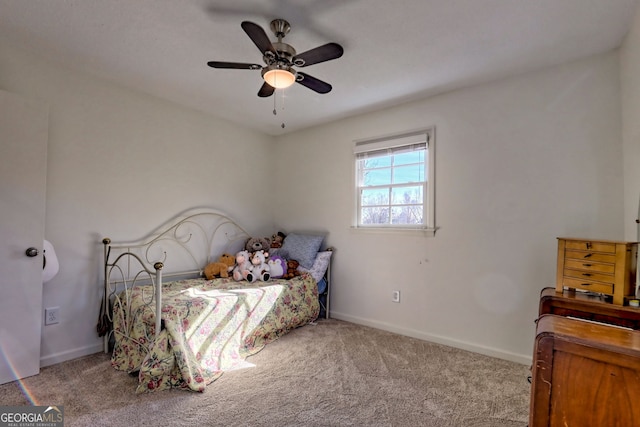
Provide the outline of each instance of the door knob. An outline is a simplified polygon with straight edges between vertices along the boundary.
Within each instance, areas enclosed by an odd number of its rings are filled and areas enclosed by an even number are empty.
[[[34,257],[38,255],[39,253],[38,249],[34,248],[35,247],[31,247],[26,250],[26,255],[29,257]]]

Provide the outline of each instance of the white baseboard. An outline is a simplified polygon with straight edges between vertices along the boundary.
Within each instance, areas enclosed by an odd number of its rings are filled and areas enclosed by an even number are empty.
[[[93,345],[74,349],[49,355],[43,356],[40,359],[40,366],[44,367],[53,365],[85,356],[97,353],[103,351],[103,347],[102,343],[98,343]]]
[[[436,343],[497,358],[506,360],[525,365],[531,365],[532,361],[532,355],[524,355],[508,352],[494,348],[449,338],[442,336],[406,328],[399,327],[388,323],[352,316],[337,312],[332,310],[329,317],[366,326],[422,340]]]

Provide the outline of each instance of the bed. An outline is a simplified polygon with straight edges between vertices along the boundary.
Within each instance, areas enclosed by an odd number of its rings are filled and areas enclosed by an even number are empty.
[[[138,375],[137,394],[173,388],[197,391],[202,391],[225,372],[250,366],[246,359],[291,330],[314,322],[321,316],[329,318],[330,261],[333,248],[322,249],[323,236],[319,234],[290,233],[285,238],[282,248],[269,250],[280,256],[303,261],[293,278],[251,282],[234,280],[232,276],[207,280],[203,275],[204,267],[224,253],[234,254],[242,249],[250,236],[242,227],[221,212],[209,209],[199,209],[182,213],[141,240],[127,243],[115,243],[104,237],[104,292],[98,324],[98,335],[103,336],[105,352],[111,352],[111,363],[114,368]]]

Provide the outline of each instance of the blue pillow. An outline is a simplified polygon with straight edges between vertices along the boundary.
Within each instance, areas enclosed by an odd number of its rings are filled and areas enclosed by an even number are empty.
[[[284,240],[282,251],[288,253],[288,259],[292,259],[298,261],[301,266],[308,269],[312,267],[317,254],[322,244],[324,237],[323,235],[315,235],[303,234],[289,233]]]
[[[327,287],[327,283],[324,277],[319,281],[317,282],[318,288],[318,294],[321,295],[326,291]]]

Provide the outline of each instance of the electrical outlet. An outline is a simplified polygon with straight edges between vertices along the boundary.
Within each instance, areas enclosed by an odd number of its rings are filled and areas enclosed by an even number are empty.
[[[45,325],[58,324],[59,322],[59,307],[51,307],[45,309]]]
[[[393,290],[392,297],[392,302],[399,303],[400,301],[400,291],[398,290],[394,291]]]

